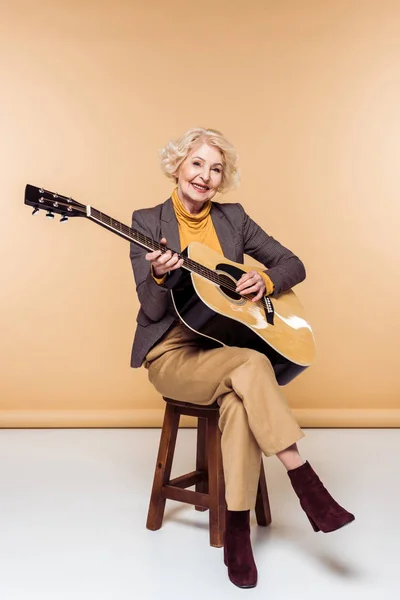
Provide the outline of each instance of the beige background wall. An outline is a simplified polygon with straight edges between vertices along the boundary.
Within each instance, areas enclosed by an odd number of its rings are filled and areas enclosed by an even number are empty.
[[[145,370],[130,370],[129,357],[138,306],[128,256],[129,244],[85,220],[76,219],[63,226],[37,215],[34,219],[22,202],[25,183],[41,185],[96,207],[128,224],[134,208],[154,205],[167,198],[172,188],[158,168],[157,150],[172,137],[195,125],[220,128],[237,145],[241,157],[242,186],[225,199],[242,202],[252,217],[305,261],[309,277],[297,290],[315,330],[319,355],[313,367],[287,387],[287,396],[302,425],[400,425],[399,340],[399,278],[400,2],[393,0],[285,0],[177,2],[112,0],[16,0],[2,5],[0,27],[1,102],[0,125],[1,216],[0,223],[1,272],[0,309],[0,426],[102,425],[159,425],[163,403],[147,381]]]

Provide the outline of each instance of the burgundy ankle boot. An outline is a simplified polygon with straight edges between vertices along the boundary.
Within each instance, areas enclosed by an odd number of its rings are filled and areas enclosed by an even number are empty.
[[[301,506],[307,515],[315,532],[321,531],[326,533],[334,531],[350,523],[355,519],[354,515],[348,512],[335,501],[326,489],[308,462],[306,462],[302,465],[292,470],[287,471],[295,492],[299,498]]]
[[[226,527],[224,539],[224,560],[225,564],[228,568],[228,575],[231,582],[241,588],[251,588],[256,586],[257,582],[257,570],[253,556],[250,538],[250,511],[232,511],[226,510]]]

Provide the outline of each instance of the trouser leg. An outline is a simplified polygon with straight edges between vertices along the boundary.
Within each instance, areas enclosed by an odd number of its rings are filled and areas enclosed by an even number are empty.
[[[219,426],[222,432],[221,445],[225,484],[225,495],[228,509],[236,511],[248,510],[254,508],[256,499],[260,470],[260,463],[262,458],[261,451],[249,427],[247,415],[242,402],[234,392],[230,392],[219,398],[220,410]]]

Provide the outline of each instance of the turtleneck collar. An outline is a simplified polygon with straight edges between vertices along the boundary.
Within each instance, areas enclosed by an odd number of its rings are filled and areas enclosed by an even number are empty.
[[[207,201],[200,212],[196,214],[192,214],[187,211],[181,201],[178,194],[178,188],[175,188],[171,196],[172,201],[175,212],[178,220],[182,220],[186,222],[191,228],[201,227],[202,223],[206,220],[210,213],[212,205],[211,201]]]

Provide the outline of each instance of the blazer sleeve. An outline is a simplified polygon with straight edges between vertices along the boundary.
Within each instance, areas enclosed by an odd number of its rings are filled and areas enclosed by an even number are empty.
[[[248,216],[241,205],[239,203],[239,207],[242,215],[242,221],[244,245],[244,252],[263,264],[268,268],[265,272],[272,281],[274,285],[274,291],[272,295],[276,297],[281,293],[291,288],[305,279],[306,273],[304,265],[298,257],[267,233]]]
[[[130,249],[130,257],[136,285],[136,290],[142,310],[149,319],[154,322],[159,321],[164,317],[168,307],[169,290],[156,282],[152,275],[149,262],[145,258],[145,254],[149,251],[131,242]],[[150,238],[155,239],[154,233],[150,229],[143,218],[140,211],[133,211],[132,223],[132,227]]]

